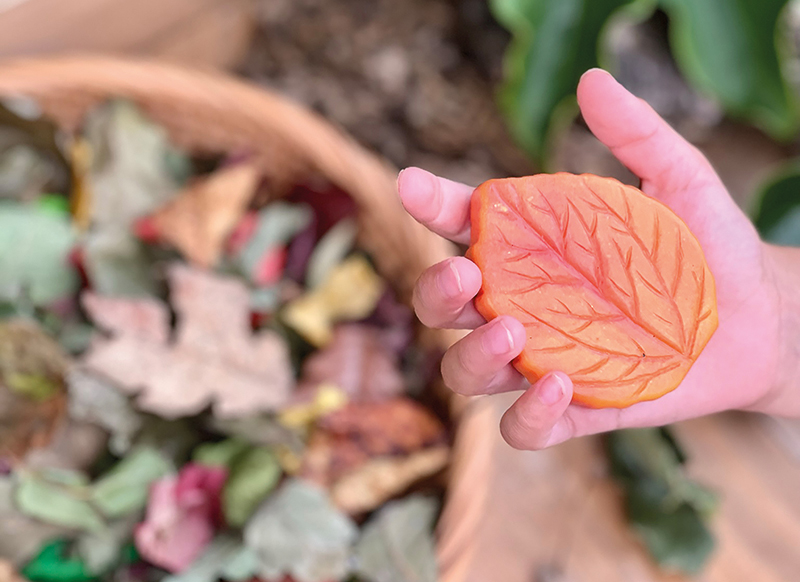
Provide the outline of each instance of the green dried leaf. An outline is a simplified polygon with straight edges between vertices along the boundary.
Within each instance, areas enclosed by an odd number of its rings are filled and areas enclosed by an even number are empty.
[[[85,125],[85,134],[92,151],[92,164],[90,177],[92,213],[93,222],[103,228],[118,227],[126,231],[136,219],[148,214],[172,198],[180,186],[179,180],[171,170],[172,158],[181,155],[170,144],[164,128],[147,119],[134,104],[123,101],[114,101],[91,111]]]
[[[142,418],[133,408],[127,397],[122,394],[111,384],[79,367],[73,367],[67,374],[66,380],[69,392],[69,414],[73,419],[94,424],[103,428],[111,434],[109,450],[116,455],[124,455],[129,450],[134,438],[142,426]]]
[[[232,438],[214,443],[205,443],[196,448],[193,454],[193,461],[200,464],[208,466],[221,466],[230,468],[236,459],[252,447],[246,441],[236,438]]]
[[[89,502],[85,486],[66,486],[54,484],[35,474],[26,474],[21,476],[15,492],[15,502],[19,510],[26,515],[51,524],[87,531],[98,531],[104,528],[105,523]]]
[[[132,538],[134,529],[140,518],[140,515],[132,515],[117,521],[100,531],[82,534],[76,541],[76,553],[84,565],[87,572],[93,575],[100,575],[106,573],[122,561],[126,547]]]
[[[77,290],[78,280],[75,270],[69,264],[68,256],[75,241],[75,234],[70,224],[69,217],[35,207],[0,201],[0,300],[13,300],[21,294],[26,295],[35,305],[45,305],[69,295]]]
[[[106,517],[111,518],[121,517],[143,509],[146,505],[150,487],[155,481],[168,474],[172,469],[170,464],[161,453],[151,448],[144,447],[132,452],[103,477],[93,484],[91,492],[91,501]]]
[[[340,221],[329,230],[319,241],[315,247],[309,259],[306,274],[306,285],[311,289],[317,287],[323,283],[338,264],[342,262],[352,249],[355,243],[358,230],[355,220],[347,218]]]
[[[261,578],[271,579],[290,574],[297,582],[321,582],[340,579],[347,575],[350,569],[349,562],[350,548],[357,535],[357,527],[348,517],[333,507],[324,492],[310,484],[298,479],[292,479],[286,483],[261,506],[245,528],[245,543],[258,554]]]
[[[0,556],[11,561],[17,569],[35,557],[40,547],[47,541],[66,534],[66,528],[45,523],[27,516],[17,509],[14,502],[15,484],[11,477],[0,476],[0,525]]]
[[[228,534],[223,534],[214,539],[201,556],[185,571],[177,575],[167,577],[161,582],[215,582],[221,578],[229,582],[238,582],[253,578],[258,573],[258,560],[254,552],[244,546],[242,540],[235,536]]]
[[[238,256],[238,260],[242,270],[252,278],[255,270],[264,254],[275,247],[286,243],[309,224],[313,217],[313,213],[310,207],[278,201],[268,205],[259,212],[256,230]]]
[[[151,272],[151,265],[144,245],[129,232],[121,228],[96,229],[89,234],[84,244],[83,253],[85,268],[94,290],[101,295],[129,297],[138,297],[154,295],[156,291],[156,285]]]
[[[253,514],[263,499],[275,488],[279,481],[282,473],[281,467],[276,457],[269,449],[262,447],[256,447],[246,452],[233,462],[223,492],[223,506],[227,524],[236,527],[242,527]]]
[[[364,526],[361,536],[355,548],[356,566],[358,574],[373,582],[436,582],[438,573],[433,535],[433,525],[438,509],[436,500],[419,496],[412,496],[405,499],[387,504]]]

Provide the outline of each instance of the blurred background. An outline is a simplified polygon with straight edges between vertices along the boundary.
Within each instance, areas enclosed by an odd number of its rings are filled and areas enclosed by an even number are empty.
[[[800,246],[800,2],[783,0],[299,0],[53,0],[0,0],[0,58],[83,52],[151,57],[203,68],[222,69],[287,96],[318,113],[399,168],[413,164],[452,179],[475,185],[489,178],[562,170],[612,176],[635,185],[638,181],[592,137],[578,115],[573,91],[583,70],[598,65],[610,70],[628,89],[644,99],[708,156],[737,201],[753,218],[765,239]],[[618,488],[608,480],[599,442],[585,439],[536,454],[518,453],[497,442],[492,450],[498,476],[493,479],[473,558],[463,579],[529,581],[679,580],[654,568],[629,530]],[[794,422],[733,414],[685,423],[674,428],[687,454],[690,473],[719,493],[720,506],[710,519],[718,543],[699,580],[797,581],[800,570],[800,427]],[[666,558],[687,534],[678,523],[669,537],[656,541]],[[483,412],[490,418],[500,406]]]

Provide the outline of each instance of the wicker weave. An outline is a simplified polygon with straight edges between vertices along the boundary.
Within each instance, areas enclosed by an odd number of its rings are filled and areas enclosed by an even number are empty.
[[[165,127],[174,142],[194,152],[215,153],[246,151],[260,159],[266,175],[289,182],[300,175],[320,175],[351,194],[359,205],[360,244],[372,255],[381,274],[392,282],[403,298],[409,300],[414,283],[424,268],[451,255],[454,246],[420,226],[403,210],[396,194],[395,169],[364,149],[320,117],[295,104],[265,90],[221,74],[195,71],[159,63],[100,57],[63,57],[59,58],[14,60],[0,63],[0,97],[22,96],[35,98],[45,112],[67,130],[77,128],[90,107],[115,96],[135,101],[150,117]],[[437,532],[442,582],[457,582],[465,577],[472,537],[487,492],[490,434],[494,429],[489,416],[479,408],[465,411],[465,401],[456,399],[451,407],[461,419],[455,444],[448,501]],[[431,338],[443,346],[450,344],[457,335],[441,331]]]

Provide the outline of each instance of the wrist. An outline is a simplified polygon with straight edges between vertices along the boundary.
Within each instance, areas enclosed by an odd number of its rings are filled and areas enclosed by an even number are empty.
[[[778,328],[776,368],[772,387],[766,396],[761,399],[753,406],[754,410],[772,415],[800,417],[800,248],[782,247],[765,244],[765,266],[772,280],[776,296],[778,313]]]

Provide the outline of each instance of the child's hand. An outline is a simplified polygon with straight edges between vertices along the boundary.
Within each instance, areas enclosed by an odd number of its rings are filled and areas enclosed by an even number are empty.
[[[789,306],[776,281],[796,277],[784,274],[787,265],[797,273],[800,259],[790,251],[764,245],[746,216],[740,211],[705,157],[682,138],[644,102],[630,94],[606,72],[592,69],[582,77],[577,94],[583,117],[594,134],[642,181],[640,189],[671,207],[682,218],[700,241],[716,283],[720,326],[680,386],[661,398],[622,409],[590,409],[570,404],[573,384],[563,372],[550,372],[531,387],[510,364],[522,349],[527,335],[521,323],[506,315],[486,324],[471,302],[481,286],[481,274],[476,264],[459,256],[432,267],[421,276],[415,291],[414,305],[421,322],[433,327],[475,329],[446,353],[441,367],[448,387],[462,394],[471,395],[527,390],[504,415],[500,428],[507,442],[518,448],[539,449],[571,438],[620,428],[660,425],[727,409],[748,409],[780,414],[800,415],[800,392],[788,388],[791,370],[796,370],[797,349],[785,346],[800,339],[786,328],[800,318],[796,312],[800,301]],[[462,244],[470,242],[469,201],[473,188],[443,179],[413,167],[402,172],[397,184],[405,209],[431,230]],[[795,309],[794,315],[781,321],[781,310]]]

